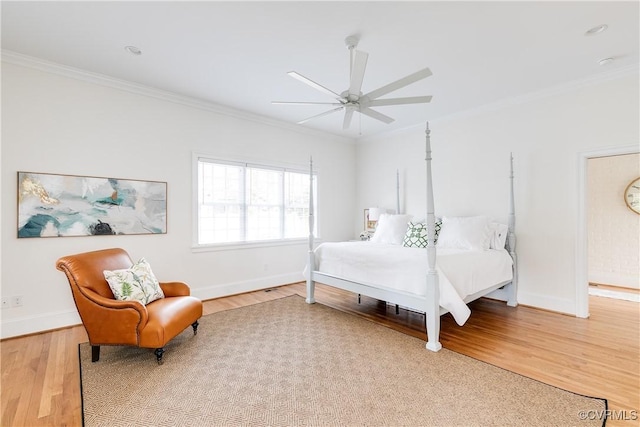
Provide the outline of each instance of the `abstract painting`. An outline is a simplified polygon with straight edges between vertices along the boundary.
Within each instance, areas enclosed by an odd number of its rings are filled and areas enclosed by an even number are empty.
[[[163,182],[80,176],[23,172],[18,172],[18,238],[105,235],[157,234],[167,233],[167,183]]]

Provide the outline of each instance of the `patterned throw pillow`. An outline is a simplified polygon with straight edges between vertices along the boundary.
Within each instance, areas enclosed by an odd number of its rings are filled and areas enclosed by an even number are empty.
[[[427,235],[428,237],[428,228],[426,223],[417,223],[409,222],[403,243],[403,246],[408,247],[426,248],[428,245]],[[435,223],[435,243],[437,243],[439,233],[443,222],[438,218]]]
[[[117,300],[131,301],[134,300],[146,305],[153,301],[165,297],[158,281],[153,273],[149,264],[144,258],[142,258],[129,269],[116,270],[112,271],[104,270],[103,273],[114,295]]]

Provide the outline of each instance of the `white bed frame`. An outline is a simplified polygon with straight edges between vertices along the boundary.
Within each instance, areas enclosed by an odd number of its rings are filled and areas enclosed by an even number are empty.
[[[435,220],[431,162],[430,128],[427,122],[426,131],[426,168],[427,210],[428,244],[427,248],[428,260],[428,270],[426,280],[427,291],[425,297],[402,291],[386,289],[372,284],[356,282],[314,270],[315,266],[313,229],[315,220],[313,214],[313,161],[310,162],[309,243],[308,250],[308,275],[306,287],[306,302],[310,304],[315,303],[315,281],[345,290],[364,295],[421,312],[425,312],[427,339],[426,348],[437,353],[442,347],[439,341],[440,325],[440,316],[448,312],[439,306],[439,278],[436,269]],[[465,304],[484,296],[505,301],[510,306],[517,306],[517,277],[514,196],[513,173],[513,156],[510,155],[510,200],[509,207],[507,248],[513,260],[513,276],[512,280],[494,285],[490,288],[464,298]],[[399,214],[399,178],[398,180],[397,210]]]

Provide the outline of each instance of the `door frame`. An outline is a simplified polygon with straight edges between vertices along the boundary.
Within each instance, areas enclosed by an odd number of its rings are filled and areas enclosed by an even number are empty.
[[[576,317],[585,318],[589,317],[588,269],[588,231],[587,210],[588,206],[587,199],[588,193],[587,182],[588,178],[587,171],[588,160],[594,158],[640,153],[640,148],[637,144],[628,146],[616,147],[592,151],[578,153],[578,207],[576,239]]]

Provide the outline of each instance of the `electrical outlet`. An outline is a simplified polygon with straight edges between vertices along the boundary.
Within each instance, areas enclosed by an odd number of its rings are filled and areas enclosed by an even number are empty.
[[[10,306],[10,304],[9,297],[2,297],[1,300],[1,307],[2,309],[11,307]]]
[[[11,303],[13,307],[21,307],[23,304],[23,296],[14,296],[12,297],[11,298]]]

